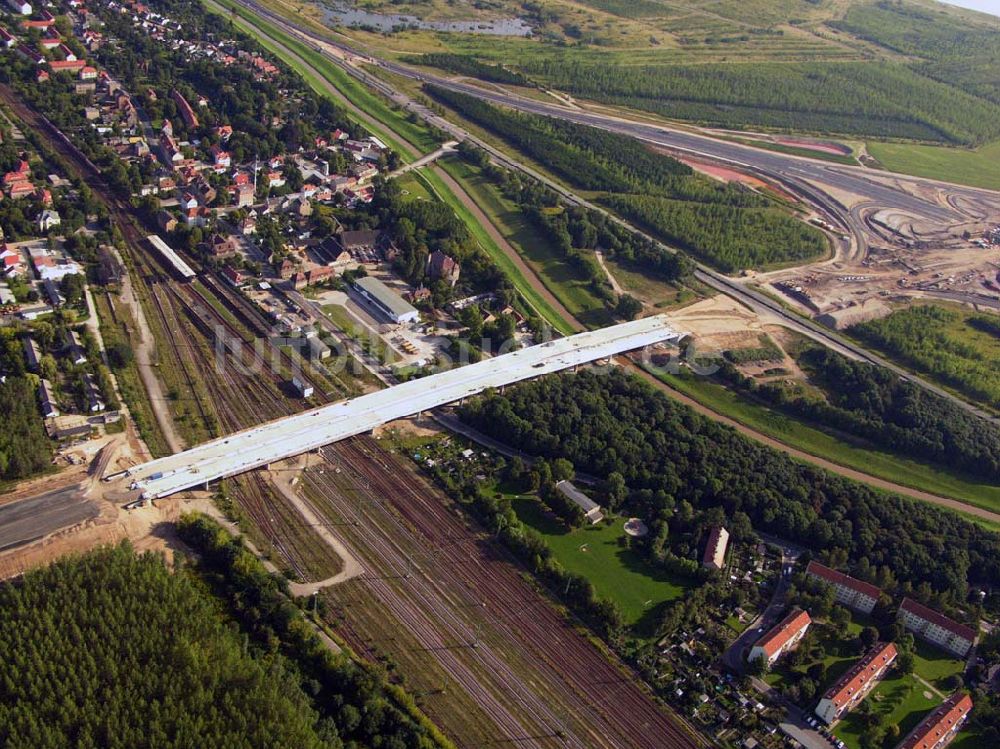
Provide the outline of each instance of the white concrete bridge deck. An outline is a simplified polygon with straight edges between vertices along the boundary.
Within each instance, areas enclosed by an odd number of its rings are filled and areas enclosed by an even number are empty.
[[[655,316],[554,340],[382,390],[273,421],[131,468],[126,474],[132,487],[141,489],[143,497],[151,499],[162,497],[312,450],[352,436],[367,432],[382,424],[455,402],[489,388],[496,388],[662,342],[679,342],[685,335],[674,330],[664,316]]]

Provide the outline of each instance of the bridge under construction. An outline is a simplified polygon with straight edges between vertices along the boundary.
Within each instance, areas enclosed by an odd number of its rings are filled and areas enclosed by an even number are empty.
[[[106,478],[110,480],[123,476],[130,481],[130,488],[141,490],[143,499],[154,499],[166,496],[313,450],[349,437],[367,432],[383,424],[456,402],[480,392],[574,367],[655,344],[678,343],[687,335],[674,330],[664,316],[654,316],[540,344],[354,398],[262,424],[163,458],[154,460]]]

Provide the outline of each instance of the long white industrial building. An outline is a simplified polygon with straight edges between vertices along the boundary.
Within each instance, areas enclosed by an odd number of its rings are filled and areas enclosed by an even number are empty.
[[[143,497],[150,499],[162,497],[312,450],[352,436],[367,432],[382,424],[455,402],[489,388],[496,388],[662,342],[678,342],[687,334],[676,332],[662,315],[639,320],[555,340],[405,383],[386,389],[280,419],[206,443],[185,451],[131,468],[125,473],[131,480],[131,487],[141,489]]]

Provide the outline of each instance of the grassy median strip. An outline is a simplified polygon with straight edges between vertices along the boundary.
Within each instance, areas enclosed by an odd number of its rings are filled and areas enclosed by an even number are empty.
[[[615,323],[605,303],[592,292],[589,280],[582,271],[565,257],[561,257],[546,235],[533,224],[522,209],[506,199],[481,171],[456,157],[452,156],[440,159],[439,166],[463,186],[480,209],[501,232],[544,285],[572,315],[589,327],[601,327]]]
[[[1000,487],[957,476],[940,468],[868,447],[854,446],[823,431],[767,407],[748,401],[724,387],[703,377],[672,375],[651,370],[652,374],[668,385],[714,411],[791,447],[848,468],[907,487],[955,499],[966,504],[1000,513]]]

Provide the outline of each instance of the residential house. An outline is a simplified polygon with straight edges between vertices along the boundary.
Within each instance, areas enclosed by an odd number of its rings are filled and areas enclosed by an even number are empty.
[[[35,340],[29,335],[24,338],[23,341],[25,352],[26,365],[29,372],[37,373],[39,370],[40,362],[42,355],[40,350]]]
[[[199,121],[191,106],[182,94],[178,90],[174,89],[170,95],[177,106],[180,115],[187,128],[191,129],[199,127]]]
[[[959,623],[909,598],[904,598],[899,608],[898,619],[904,627],[926,641],[939,647],[963,659],[975,643],[977,631],[971,627]]]
[[[49,209],[44,209],[39,215],[37,219],[37,225],[40,233],[45,233],[51,229],[61,224],[61,217],[57,211]]]
[[[69,329],[65,329],[62,336],[63,347],[61,353],[75,365],[81,365],[86,363],[87,359],[85,351],[78,333]]]
[[[723,569],[725,565],[725,557],[729,539],[729,534],[726,528],[719,526],[713,526],[710,530],[702,561],[702,567],[719,571]]]
[[[876,586],[849,576],[819,563],[815,561],[810,561],[806,569],[807,575],[833,587],[835,594],[835,600],[839,603],[861,613],[870,614],[874,608],[881,594],[881,590]]]
[[[799,609],[794,609],[780,622],[773,627],[758,640],[752,648],[748,658],[750,662],[763,659],[769,668],[784,654],[794,649],[805,634],[812,621],[806,611]]]
[[[567,480],[561,480],[555,484],[555,489],[566,498],[577,505],[591,524],[598,524],[604,517],[601,507],[571,482]]]
[[[57,402],[54,396],[54,391],[50,382],[45,379],[40,379],[38,392],[43,418],[59,417],[60,413]]]
[[[865,656],[856,663],[824,693],[815,710],[815,714],[829,725],[839,720],[860,704],[869,693],[885,676],[897,658],[897,649],[893,643],[879,643]]]
[[[427,264],[427,273],[432,280],[442,280],[454,287],[459,277],[460,271],[460,267],[459,263],[449,256],[437,249],[436,251],[428,255]]]
[[[87,410],[93,413],[99,412],[105,410],[106,406],[103,400],[102,394],[94,376],[90,373],[84,373],[83,378],[84,391],[87,402]]]
[[[973,703],[969,695],[964,693],[955,693],[929,714],[897,745],[896,749],[941,749],[947,745],[956,737],[972,710]]]

